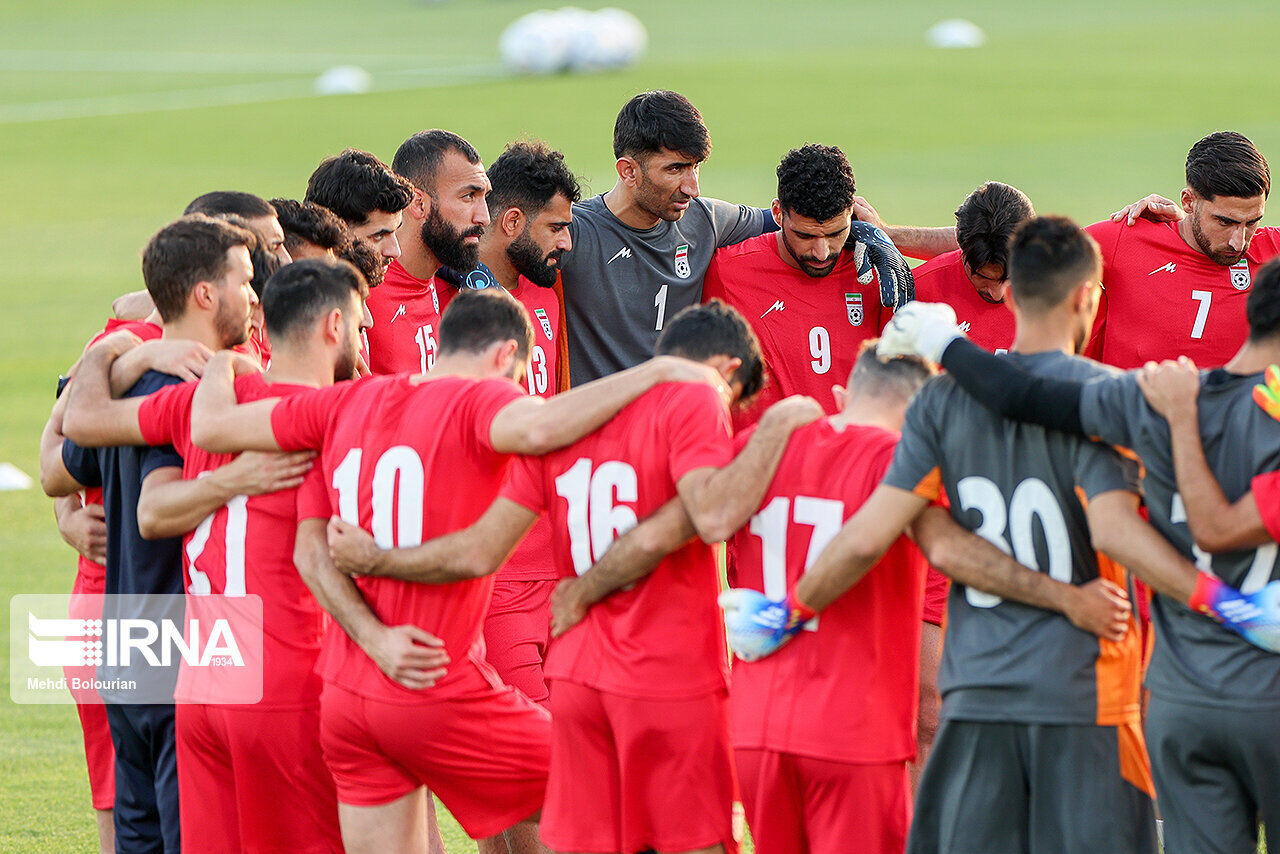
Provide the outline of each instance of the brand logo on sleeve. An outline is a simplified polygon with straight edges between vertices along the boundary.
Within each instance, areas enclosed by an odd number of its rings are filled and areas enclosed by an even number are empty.
[[[688,260],[689,248],[689,244],[683,244],[676,247],[675,251],[674,262],[675,273],[679,278],[686,279],[690,278],[691,274],[691,268]]]
[[[388,323],[392,323],[398,318],[406,314],[406,308],[405,304],[400,304],[396,311],[388,322]]]
[[[534,313],[540,324],[548,340],[553,340],[553,331],[549,319],[545,310],[541,308],[537,308]]]
[[[1251,275],[1247,259],[1243,259],[1230,267],[1230,280],[1233,287],[1238,290],[1245,290],[1249,288],[1251,284]]]
[[[848,319],[851,325],[856,327],[861,326],[864,317],[863,304],[863,298],[861,293],[847,293],[844,295]]]
[[[606,262],[606,266],[619,258],[628,259],[632,257],[632,252],[630,248],[624,246],[623,248],[619,249],[617,253]]]
[[[1148,273],[1148,277],[1160,272],[1176,273],[1176,262],[1169,262],[1157,268]]]
[[[761,319],[773,311],[783,311],[785,307],[783,300],[777,300],[761,315]]]

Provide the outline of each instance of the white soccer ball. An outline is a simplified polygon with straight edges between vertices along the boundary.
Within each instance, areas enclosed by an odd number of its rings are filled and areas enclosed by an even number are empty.
[[[548,74],[563,70],[568,64],[570,43],[559,22],[557,12],[539,11],[521,17],[508,26],[501,36],[499,44],[500,54],[505,66],[514,72],[534,74]]]
[[[588,72],[598,70],[602,67],[597,62],[597,32],[594,13],[575,7],[564,7],[554,12],[554,21],[567,43],[566,66],[572,70]]]
[[[982,29],[972,22],[964,19],[949,19],[940,22],[929,29],[926,34],[926,40],[933,47],[950,49],[979,47],[986,43],[986,34]]]
[[[631,65],[641,57],[647,48],[648,38],[647,31],[642,22],[633,14],[624,10],[610,7],[599,10],[593,15],[593,24],[596,36],[595,45],[596,51],[595,62],[602,68],[616,69]]]
[[[370,91],[373,80],[372,76],[362,68],[355,66],[337,66],[324,71],[316,80],[314,86],[316,93],[322,95],[361,94]]]

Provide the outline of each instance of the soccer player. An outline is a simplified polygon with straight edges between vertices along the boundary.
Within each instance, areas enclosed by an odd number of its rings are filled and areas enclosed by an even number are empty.
[[[577,440],[657,383],[684,380],[723,382],[709,368],[679,359],[659,359],[609,379],[543,401],[515,384],[527,360],[532,334],[524,309],[502,289],[459,292],[443,316],[440,360],[428,376],[388,376],[236,407],[229,359],[211,360],[194,401],[193,437],[210,451],[318,449],[321,492],[300,493],[295,563],[337,625],[326,636],[322,659],[321,735],[327,763],[336,780],[344,842],[348,852],[423,851],[424,785],[431,787],[471,836],[486,839],[536,815],[544,796],[549,748],[549,720],[546,710],[501,682],[483,657],[482,624],[493,591],[491,578],[433,587],[385,579],[360,579],[357,586],[330,565],[324,529],[333,507],[346,520],[373,532],[380,544],[406,546],[470,525],[496,497],[512,453],[544,453]],[[424,674],[410,674],[395,682],[358,645],[378,619],[416,625],[424,641],[439,637],[450,660],[447,672],[430,690]]]
[[[1198,423],[1208,467],[1223,493],[1236,499],[1230,512],[1207,518],[1203,484],[1182,494],[1190,459],[1164,419],[1145,402],[1138,375],[1132,372],[1083,386],[1030,378],[956,337],[953,324],[912,311],[904,320],[899,346],[936,352],[955,380],[1006,415],[1092,436],[1131,448],[1142,458],[1151,523],[1183,554],[1204,569],[1190,592],[1184,583],[1175,592],[1153,584],[1158,593],[1153,605],[1156,642],[1145,682],[1151,694],[1145,723],[1169,851],[1241,852],[1256,848],[1259,816],[1268,829],[1268,847],[1280,846],[1280,789],[1280,752],[1267,734],[1280,706],[1280,658],[1254,647],[1277,650],[1277,546],[1264,540],[1249,512],[1259,513],[1269,497],[1267,473],[1280,469],[1280,427],[1253,403],[1252,390],[1267,365],[1280,359],[1280,262],[1271,261],[1254,277],[1246,306],[1250,336],[1226,367],[1204,373],[1197,401]],[[1202,528],[1218,531],[1205,542],[1225,552],[1210,556],[1193,542],[1188,525],[1193,508]],[[1250,484],[1261,486],[1249,507]],[[1226,532],[1221,525],[1243,523],[1242,527]]]
[[[915,299],[922,302],[941,302],[952,305],[969,339],[993,352],[1007,352],[1014,338],[1015,329],[1014,316],[1005,299],[1008,289],[1008,246],[1015,227],[1035,214],[1030,201],[1021,191],[1009,185],[994,181],[981,184],[956,210],[956,237],[960,249],[937,256],[914,270]]]
[[[312,202],[300,202],[292,199],[276,198],[269,202],[275,209],[284,234],[285,246],[294,260],[315,257],[338,257],[352,241],[344,222],[330,210]]]
[[[401,249],[396,235],[402,221],[402,213],[412,199],[412,188],[408,181],[400,177],[374,155],[357,149],[348,149],[322,161],[309,178],[304,201],[317,204],[331,211],[344,221],[353,239],[367,243],[388,263],[401,255]]]
[[[324,623],[322,612],[294,568],[295,496],[311,454],[214,456],[190,444],[190,410],[195,384],[172,385],[148,397],[111,401],[107,384],[111,353],[82,368],[63,426],[83,444],[172,444],[184,460],[181,480],[159,471],[144,480],[138,507],[140,526],[152,533],[184,535],[187,596],[256,594],[264,601],[263,697],[254,706],[205,704],[190,674],[180,678],[177,696],[177,735],[183,835],[192,851],[333,851],[341,848],[335,788],[321,755],[319,736],[320,678],[314,673]],[[339,261],[300,261],[273,279],[263,295],[264,313],[277,346],[270,371],[241,376],[236,389],[240,402],[285,395],[351,378],[357,352],[366,285],[353,268]],[[263,811],[279,791],[291,792],[288,809]]]
[[[393,161],[393,170],[411,184],[413,194],[397,236],[402,253],[388,268],[383,283],[370,296],[369,307],[375,323],[369,334],[369,365],[374,374],[426,372],[433,367],[437,355],[441,314],[453,289],[435,276],[443,264],[457,270],[472,270],[477,265],[479,238],[490,219],[485,197],[490,185],[477,151],[462,137],[442,129],[417,132],[400,146]]]
[[[157,232],[143,251],[143,278],[163,320],[166,339],[193,341],[213,350],[244,343],[250,329],[250,309],[257,300],[249,283],[253,273],[248,249],[256,245],[256,237],[245,229],[197,214],[181,218]],[[64,403],[54,411],[42,442],[41,480],[47,494],[64,495],[86,487],[102,487],[108,529],[105,592],[109,594],[181,594],[181,541],[176,538],[148,541],[140,535],[136,510],[143,479],[159,469],[181,470],[182,460],[171,447],[84,449],[60,438]],[[116,754],[114,816],[117,851],[154,851],[159,845],[177,850],[180,839],[173,704],[127,705],[128,697],[108,692],[103,696]],[[138,376],[126,395],[143,396],[182,378],[150,371]],[[104,610],[104,620],[135,617],[118,605]],[[128,677],[129,673],[104,666],[98,674],[105,681]]]

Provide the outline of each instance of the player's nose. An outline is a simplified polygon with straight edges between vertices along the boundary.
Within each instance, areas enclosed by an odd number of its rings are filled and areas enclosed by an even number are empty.
[[[395,259],[401,256],[401,249],[396,235],[393,231],[382,241],[380,249],[382,256],[391,259]]]
[[[362,302],[362,319],[360,329],[365,330],[373,327],[373,319],[370,311],[368,308],[366,303]]]

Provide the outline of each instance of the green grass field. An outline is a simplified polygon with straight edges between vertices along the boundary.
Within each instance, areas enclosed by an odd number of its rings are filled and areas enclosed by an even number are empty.
[[[1023,188],[1042,212],[1064,212],[1088,223],[1151,191],[1177,195],[1186,148],[1206,132],[1228,128],[1244,131],[1267,153],[1280,157],[1280,117],[1275,108],[1280,68],[1280,6],[1266,0],[1029,3],[1011,0],[792,3],[650,0],[630,5],[650,29],[648,58],[630,71],[586,77],[506,78],[497,69],[496,36],[511,19],[540,6],[527,0],[377,1],[358,5],[329,0],[226,0],[217,4],[105,0],[26,4],[0,1],[0,234],[0,272],[10,304],[0,341],[0,459],[36,473],[38,437],[49,408],[54,379],[102,324],[113,295],[140,287],[138,252],[150,234],[178,214],[191,198],[210,189],[247,189],[264,196],[302,196],[307,176],[322,157],[352,145],[390,159],[400,141],[422,127],[447,127],[468,137],[489,160],[518,135],[539,135],[562,149],[594,193],[612,186],[611,128],[617,109],[634,92],[659,87],[680,89],[702,109],[716,145],[701,182],[705,195],[765,205],[773,196],[773,169],[786,149],[810,141],[839,144],[850,154],[861,189],[889,220],[946,225],[957,203],[980,181],[997,178]],[[96,845],[74,710],[69,706],[18,706],[0,699],[0,851],[87,852]],[[0,596],[69,590],[75,562],[55,531],[49,501],[33,491],[0,493]],[[376,91],[365,96],[311,97],[310,82],[322,69],[339,64],[359,64],[373,73]],[[939,19],[966,16],[986,29],[990,42],[976,51],[927,49],[922,33]],[[8,674],[8,631],[0,633],[0,670]],[[451,852],[474,850],[454,827]]]

